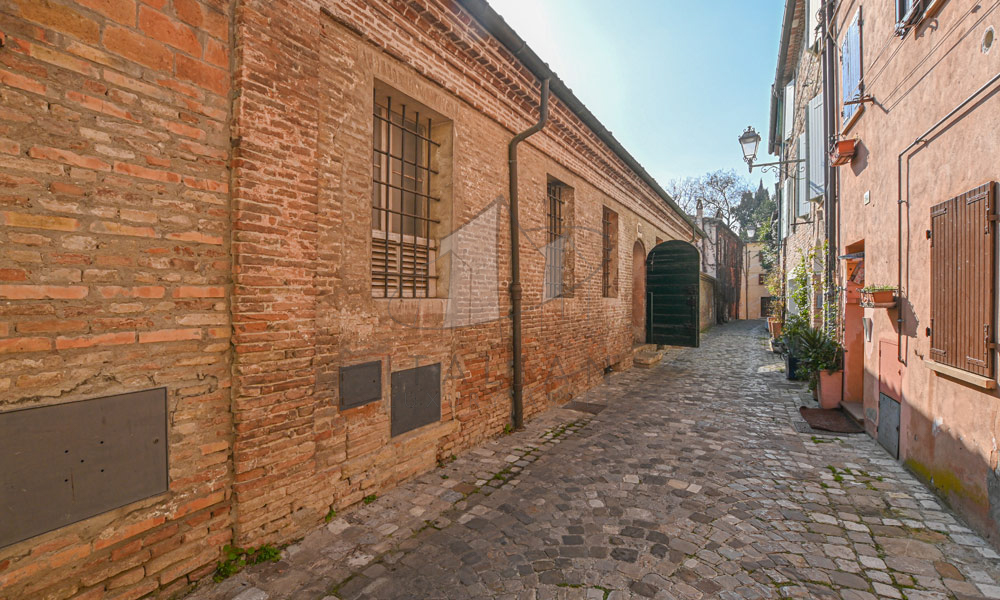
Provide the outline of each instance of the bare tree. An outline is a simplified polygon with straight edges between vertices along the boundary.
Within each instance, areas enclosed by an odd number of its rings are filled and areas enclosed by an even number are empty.
[[[676,179],[669,182],[666,189],[683,209],[690,214],[695,214],[700,204],[706,217],[718,218],[725,223],[727,227],[739,229],[741,222],[740,206],[745,193],[754,194],[748,181],[733,170],[718,170],[696,178]]]

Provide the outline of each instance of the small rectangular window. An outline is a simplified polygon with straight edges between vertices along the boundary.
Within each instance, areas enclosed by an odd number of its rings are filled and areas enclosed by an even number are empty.
[[[602,288],[604,297],[616,297],[618,289],[618,214],[604,206],[602,222]]]
[[[374,97],[373,125],[372,243],[371,267],[373,296],[383,298],[424,298],[437,296],[434,264],[438,248],[434,229],[440,220],[435,218],[441,199],[431,181],[439,173],[432,166],[441,143],[431,138],[435,119],[425,111],[414,108],[415,104],[403,96],[376,90]]]
[[[758,285],[766,285],[766,274],[762,273],[761,272],[758,276]]]
[[[544,296],[546,300],[562,296],[564,283],[565,251],[564,197],[565,186],[557,181],[550,181],[547,186],[547,231],[545,251],[545,269]]]

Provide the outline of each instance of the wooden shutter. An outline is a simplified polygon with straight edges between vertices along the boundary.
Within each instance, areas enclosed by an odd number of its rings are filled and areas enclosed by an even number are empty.
[[[854,19],[846,32],[841,46],[842,90],[842,98],[844,102],[843,111],[843,124],[847,123],[859,108],[858,104],[845,104],[850,101],[860,99],[861,95],[861,38],[860,34],[861,20],[861,12],[860,7]]]
[[[990,378],[994,377],[994,361],[992,343],[994,332],[995,228],[994,224],[996,183],[988,183],[931,208],[931,360]]]
[[[784,101],[784,139],[789,139],[792,137],[794,121],[795,80],[794,79],[785,86]]]
[[[794,173],[795,169],[793,167],[788,170],[784,181],[783,192],[782,235],[782,239],[786,238],[790,232],[790,225],[794,220],[795,216]]]
[[[807,24],[808,22],[807,44],[810,49],[814,48],[819,38],[819,14],[822,4],[822,0],[807,0],[806,5],[808,13]]]
[[[823,196],[825,189],[826,163],[826,135],[823,116],[823,94],[818,94],[809,102],[808,117],[808,130],[809,148],[808,165],[809,191],[808,195],[810,200]]]
[[[809,171],[808,167],[809,163],[807,133],[801,133],[798,139],[798,153],[797,158],[806,160],[804,162],[793,165],[793,171],[796,175],[798,187],[797,194],[797,202],[796,215],[802,217],[807,217],[810,211],[809,198]]]

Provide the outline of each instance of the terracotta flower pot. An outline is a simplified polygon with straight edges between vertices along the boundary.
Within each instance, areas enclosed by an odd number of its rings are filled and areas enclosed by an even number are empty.
[[[843,381],[842,377],[843,371],[839,370],[831,373],[822,369],[819,373],[819,380],[817,393],[821,409],[832,409],[837,408],[842,399],[842,387]]]
[[[776,339],[779,338],[782,330],[782,324],[781,320],[772,317],[768,319],[768,329],[772,339]]]

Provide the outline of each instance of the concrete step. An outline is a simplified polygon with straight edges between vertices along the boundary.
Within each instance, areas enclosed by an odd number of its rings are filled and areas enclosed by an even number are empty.
[[[841,402],[841,406],[847,414],[860,424],[864,426],[864,407],[862,402]]]

